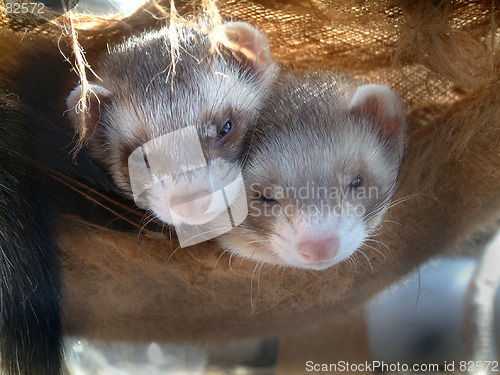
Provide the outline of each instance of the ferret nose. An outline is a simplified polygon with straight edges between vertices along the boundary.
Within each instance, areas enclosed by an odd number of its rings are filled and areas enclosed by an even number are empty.
[[[212,200],[210,191],[202,190],[203,191],[198,191],[192,194],[183,194],[172,196],[169,201],[170,209],[172,213],[182,218],[188,219],[194,216],[202,215],[206,212],[210,205]]]
[[[315,262],[328,261],[333,259],[338,252],[339,246],[339,242],[337,237],[330,237],[325,239],[315,240],[308,240],[302,241],[298,243],[298,248],[299,252],[304,260],[311,263]]]

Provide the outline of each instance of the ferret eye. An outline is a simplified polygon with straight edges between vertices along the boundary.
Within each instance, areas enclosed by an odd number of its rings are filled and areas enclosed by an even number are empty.
[[[264,204],[271,204],[273,205],[278,203],[279,202],[275,199],[266,197],[262,195],[262,196],[259,197],[259,200]]]
[[[223,126],[216,139],[217,140],[219,140],[225,136],[230,132],[232,128],[232,124],[231,121],[227,121]]]
[[[349,185],[349,188],[357,188],[362,186],[364,181],[363,182],[363,178],[359,175],[353,179]]]
[[[258,201],[263,204],[276,204],[278,203],[276,199],[269,197],[265,196],[263,193],[259,193],[259,194],[254,195],[253,199]]]

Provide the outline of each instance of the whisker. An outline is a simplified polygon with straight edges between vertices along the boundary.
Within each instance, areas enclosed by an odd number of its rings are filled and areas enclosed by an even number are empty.
[[[154,217],[152,218],[143,225],[140,229],[137,235],[138,240],[140,237],[140,235],[142,231],[150,222],[154,220]]]
[[[166,267],[166,266],[170,261],[171,259],[178,250],[182,248],[181,247],[180,245],[172,252],[171,253],[169,257],[168,257],[166,261],[165,261],[163,266]]]
[[[410,195],[394,200],[388,207],[388,209],[414,198],[419,197],[426,197],[437,201],[437,198],[427,194],[421,193],[417,193],[419,194],[414,194]]]
[[[386,259],[386,258],[384,254],[379,250],[374,247],[371,246],[365,243],[364,246],[365,246],[373,250],[378,253],[382,256],[385,261]]]
[[[392,254],[391,251],[387,245],[380,241],[376,240],[372,238],[368,238],[364,241],[371,241],[379,244],[383,246],[387,249],[390,254]],[[366,246],[366,243],[365,244]]]
[[[253,270],[253,271],[250,283],[250,309],[253,315],[255,312],[253,298],[253,285],[255,273],[259,265],[259,262],[257,262]]]
[[[397,224],[405,229],[409,230],[409,228],[402,224],[396,221],[388,220],[384,220],[381,222],[386,223],[392,223]]]
[[[329,273],[331,269],[331,268],[335,268],[336,271],[334,275],[330,277],[326,278],[320,277],[319,274],[318,276],[314,270],[310,270],[313,275],[319,280],[324,282],[328,282],[334,279],[338,273],[338,267],[339,266],[335,265],[329,268]],[[322,270],[325,271],[327,270]]]

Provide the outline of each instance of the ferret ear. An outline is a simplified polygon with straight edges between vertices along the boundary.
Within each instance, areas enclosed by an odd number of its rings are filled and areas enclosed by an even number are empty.
[[[351,100],[349,106],[351,110],[361,114],[361,116],[369,119],[377,123],[380,127],[381,134],[386,138],[390,137],[399,130],[403,130],[405,123],[405,111],[401,97],[387,86],[380,84],[368,84],[358,87]]]
[[[253,67],[257,73],[262,73],[273,67],[275,63],[269,48],[267,37],[261,32],[249,24],[242,22],[230,22],[215,28],[211,33],[213,45],[217,48],[223,46],[229,50],[236,59],[246,67]]]
[[[85,115],[85,132],[87,139],[88,139],[95,135],[99,135],[101,129],[99,125],[101,114],[104,103],[108,102],[111,97],[112,93],[101,86],[89,83],[88,104]],[[80,110],[80,101],[82,96],[83,86],[78,84],[69,95],[66,102],[70,117],[77,131],[83,131],[83,122]]]

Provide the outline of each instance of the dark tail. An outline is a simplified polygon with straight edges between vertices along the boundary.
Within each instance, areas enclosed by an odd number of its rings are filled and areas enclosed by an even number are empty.
[[[61,373],[61,300],[62,292],[59,259],[56,243],[55,222],[58,214],[73,202],[53,185],[53,180],[46,174],[45,166],[108,190],[115,189],[110,179],[91,159],[85,149],[80,150],[74,161],[71,152],[73,134],[59,124],[47,120],[43,115],[12,99],[13,95],[0,93],[0,349],[1,365],[7,375],[55,375]]]
[[[62,291],[58,250],[56,244],[55,220],[60,212],[71,211],[76,203],[74,197],[68,198],[47,174],[43,165],[73,178],[109,191],[116,191],[110,179],[91,159],[84,148],[73,158],[71,152],[74,146],[72,129],[64,126],[65,101],[60,99],[74,86],[75,74],[70,74],[71,65],[66,62],[59,52],[59,44],[49,39],[39,38],[33,42],[17,40],[17,37],[3,35],[0,43],[20,43],[18,48],[14,48],[0,68],[0,360],[3,373],[10,375],[56,375],[61,373],[61,301]],[[71,50],[70,46],[63,44],[64,48]]]
[[[59,265],[52,234],[53,214],[50,199],[46,195],[42,186],[26,174],[27,170],[15,170],[15,164],[6,165],[6,161],[1,154],[0,169],[0,181],[2,185],[0,192],[1,217],[0,222],[0,277],[0,302],[1,306],[0,319],[0,354],[3,366],[7,374],[53,375],[60,373],[61,359],[61,337],[62,333],[60,308],[61,296],[61,286]]]
[[[32,151],[30,142],[26,139],[24,117],[19,110],[3,101],[0,105],[0,306],[0,354],[3,371],[9,375],[52,375],[61,373],[61,291],[60,268],[53,234],[54,220],[54,209],[51,196],[45,189],[39,172],[27,162],[27,154]],[[31,117],[32,121],[40,122],[42,120]]]

